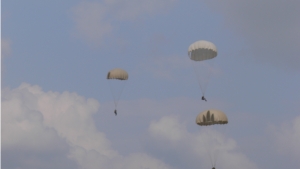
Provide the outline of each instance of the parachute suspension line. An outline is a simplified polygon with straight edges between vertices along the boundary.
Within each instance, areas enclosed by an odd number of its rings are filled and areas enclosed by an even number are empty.
[[[218,148],[214,150],[213,155],[214,158],[213,167],[216,167],[217,160],[219,156],[220,152],[220,149],[217,147]],[[226,133],[227,129],[227,125],[222,125],[222,128],[223,128],[222,131],[223,134]],[[221,127],[221,126],[217,126],[220,127]]]
[[[212,167],[216,167],[216,163],[220,152],[220,149],[216,149],[214,153],[214,158],[215,156],[214,162],[214,166]],[[225,129],[222,130],[224,134],[225,133],[227,132],[227,125],[222,126],[224,125],[221,126]]]
[[[201,61],[204,63],[193,63],[196,62],[191,60],[191,63],[193,68],[198,81],[199,86],[202,94],[204,96],[209,82],[213,73],[213,70],[215,59],[210,59],[209,62],[210,62],[207,74],[205,77],[200,77],[200,72],[197,71],[197,67],[199,67],[195,64],[205,64],[206,61]],[[203,84],[201,84],[201,82],[203,79]],[[203,67],[206,65],[200,65]]]
[[[114,101],[115,109],[117,109],[118,102],[124,89],[125,85],[127,81],[126,80],[122,86],[121,91],[120,89],[119,93],[114,93],[112,88],[112,84],[111,83],[113,82],[108,82],[110,83],[109,87],[110,85],[110,89],[113,96]]]
[[[209,65],[207,75],[205,77],[204,76],[202,80],[204,81],[202,85],[201,83],[200,74],[200,72],[197,72],[197,68],[196,68],[197,66],[195,65],[193,66],[195,71],[197,75],[198,81],[203,94],[204,95],[207,89],[207,87],[209,83],[213,73],[213,70],[215,59],[211,59],[208,61],[203,61],[203,63],[201,63],[203,67],[207,65],[204,65],[205,64],[207,63],[205,62],[211,62],[208,65],[208,67]]]
[[[190,60],[191,63],[194,71],[197,78],[198,83],[202,94],[204,97],[204,93],[205,93],[202,87],[200,82],[200,78],[197,72],[196,67],[193,62],[194,61]],[[190,55],[192,54],[188,53],[189,60],[191,57]]]
[[[113,90],[111,84],[110,85],[109,84],[110,90],[112,94],[114,102],[115,108],[116,110],[117,106],[117,102],[115,98]],[[110,83],[110,82],[109,81],[109,83]]]
[[[213,168],[213,162],[211,153],[208,148],[207,146],[206,149],[206,150],[209,155],[210,161]]]
[[[219,150],[216,150],[214,156],[215,156],[214,163],[213,167],[216,167],[216,164],[219,153]]]
[[[127,81],[125,81],[119,94],[118,96],[117,94],[117,103],[118,105],[118,100],[119,100],[124,89],[125,85]]]
[[[215,161],[216,161],[214,152],[215,151],[211,150],[210,149],[209,154],[212,167],[215,167]],[[208,133],[210,141],[214,139],[213,138],[211,130],[208,129]]]
[[[213,70],[215,59],[212,59],[210,66],[211,65],[209,68],[209,70],[207,78],[207,83],[203,85],[206,85],[204,86],[205,90],[206,90],[208,83],[209,83],[213,73]]]
[[[214,148],[210,149],[212,150],[208,152],[210,152],[210,156],[212,156],[211,159],[212,157],[211,163],[213,168],[217,167],[216,166],[216,164],[218,157],[219,151],[218,149],[217,142],[215,142],[214,134],[215,130],[214,126],[213,129],[209,129],[208,132],[209,138],[210,140],[212,145],[211,146],[213,145]]]
[[[205,92],[200,82],[201,81],[198,73],[197,74],[196,65],[195,67],[193,62],[192,64],[193,68],[197,78],[200,89],[203,96],[204,96]]]

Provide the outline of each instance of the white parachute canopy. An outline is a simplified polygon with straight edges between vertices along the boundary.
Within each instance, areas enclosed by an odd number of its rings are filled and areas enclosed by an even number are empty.
[[[228,119],[226,115],[226,114],[219,110],[211,109],[212,110],[207,110],[200,113],[196,118],[196,123],[201,126],[206,126],[220,124],[226,124],[228,123]]]
[[[128,73],[124,70],[119,68],[115,68],[117,69],[114,69],[108,72],[107,77],[107,79],[114,79],[123,80],[127,80],[128,78]]]
[[[217,55],[217,50],[216,46],[212,43],[208,41],[202,40],[193,43],[189,46],[188,51],[188,55],[191,61],[197,77],[202,94],[204,95],[206,91],[207,86],[213,71],[213,67],[214,59]]]
[[[213,58],[217,56],[217,50],[216,46],[212,43],[208,41],[201,40],[201,41],[194,42],[194,43],[189,46],[188,51],[189,56],[191,60],[198,61],[208,60]]]
[[[110,83],[110,86],[111,92],[113,96],[115,106],[115,110],[117,108],[118,102],[122,93],[123,90],[126,82],[128,79],[128,74],[125,70],[118,68],[116,68],[108,72],[107,77]]]

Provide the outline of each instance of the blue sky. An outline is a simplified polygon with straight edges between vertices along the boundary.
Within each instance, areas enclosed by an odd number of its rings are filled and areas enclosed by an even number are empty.
[[[244,0],[187,1],[171,0],[117,0],[95,1],[86,0],[41,2],[36,0],[27,1],[2,1],[2,53],[1,57],[2,105],[2,167],[6,169],[25,168],[124,168],[139,169],[150,168],[168,169],[191,168],[211,168],[208,155],[204,147],[209,147],[210,143],[204,129],[195,124],[195,118],[203,110],[215,108],[227,113],[229,120],[225,133],[214,133],[219,138],[222,150],[216,168],[276,169],[287,167],[299,168],[300,146],[300,89],[300,58],[299,9],[300,3],[296,1]],[[218,55],[215,59],[214,68],[218,73],[214,74],[209,83],[206,94],[207,102],[201,101],[201,93],[194,71],[187,55],[189,45],[198,40],[207,40],[213,42],[218,49]],[[118,105],[118,116],[114,116],[113,100],[106,77],[107,71],[118,67],[123,68],[130,74]]]

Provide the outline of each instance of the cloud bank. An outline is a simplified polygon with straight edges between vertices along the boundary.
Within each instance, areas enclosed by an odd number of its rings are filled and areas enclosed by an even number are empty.
[[[138,132],[146,133],[142,139],[138,133],[133,139],[140,139],[143,148],[137,152],[131,151],[125,155],[121,155],[116,149],[112,148],[112,143],[101,130],[105,125],[97,129],[93,116],[99,112],[100,103],[96,100],[85,98],[75,93],[67,92],[60,93],[56,92],[44,92],[39,86],[23,83],[16,89],[2,89],[2,168],[50,168],[85,168],[89,169],[100,168],[144,169],[149,168],[167,169],[186,168],[209,168],[213,162],[210,157],[217,159],[216,165],[226,169],[236,168],[255,169],[259,168],[256,163],[239,150],[239,144],[232,138],[226,136],[223,126],[208,128],[196,126],[198,130],[189,131],[190,125],[174,114],[174,112],[183,111],[165,102],[148,107],[147,114],[140,115],[139,119],[146,115],[149,124],[143,128],[147,121],[142,120],[143,124],[135,123],[132,129],[137,128]],[[300,118],[298,117],[291,122],[278,127],[272,127],[272,143],[281,154],[287,154],[296,159],[299,155],[300,148],[298,143],[300,138]],[[173,112],[159,116],[157,112],[154,119],[148,115],[161,108],[165,112]],[[145,109],[150,100],[142,100],[134,105],[142,105]],[[177,100],[168,101],[172,104],[180,106],[182,99]],[[131,123],[137,119],[133,117]],[[135,116],[135,112],[130,115]]]
[[[105,133],[97,131],[92,115],[98,111],[99,107],[99,103],[93,99],[87,99],[75,93],[65,92],[61,93],[53,92],[45,92],[38,86],[34,86],[24,83],[14,90],[4,89],[2,93],[2,155],[3,159],[2,164],[3,168],[72,168],[85,168],[89,169],[104,168],[126,168],[130,169],[151,168],[167,169],[171,168],[167,164],[144,153],[133,153],[127,156],[122,156],[116,151],[111,148],[110,141],[106,138]],[[55,158],[57,155],[60,159]]]

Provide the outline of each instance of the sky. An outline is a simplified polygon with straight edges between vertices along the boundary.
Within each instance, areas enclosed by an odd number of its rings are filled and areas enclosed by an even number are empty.
[[[300,168],[300,48],[300,10],[300,1],[292,0],[197,0],[184,1],[180,0],[57,0],[47,1],[29,0],[25,1],[3,0],[1,6],[1,160],[1,168],[6,169],[50,169],[54,168],[73,169],[151,169],[212,168],[209,153],[217,148],[218,154],[216,168],[225,169],[239,168],[250,169],[267,169]],[[206,40],[214,43],[218,50],[218,56],[214,59],[213,72],[205,94],[207,102],[201,100],[202,94],[190,60],[187,53],[189,45],[198,40]],[[121,68],[127,71],[129,76],[118,104],[118,116],[114,115],[114,104],[109,82],[106,78],[108,72],[115,68]],[[219,109],[227,115],[229,123],[225,125],[212,127],[200,127],[195,122],[196,116],[207,109]]]

